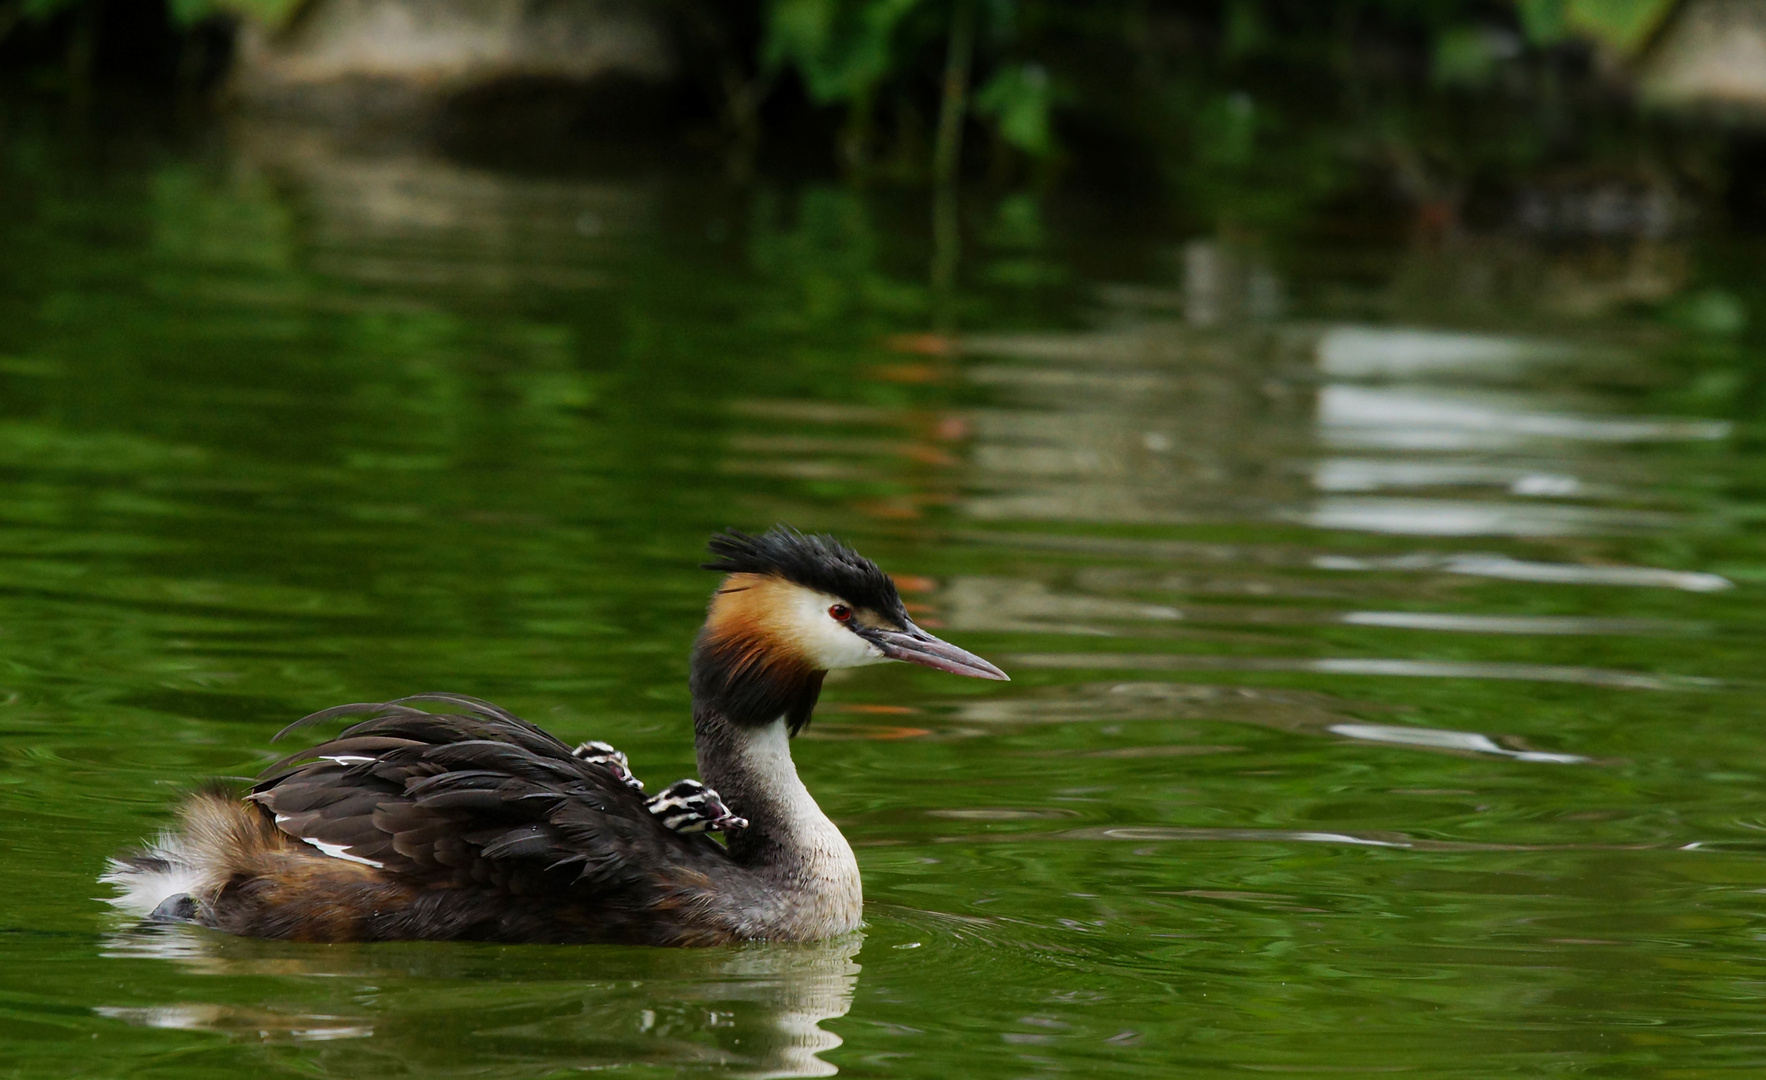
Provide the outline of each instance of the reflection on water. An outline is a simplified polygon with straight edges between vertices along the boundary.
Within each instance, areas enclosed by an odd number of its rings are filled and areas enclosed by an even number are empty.
[[[1564,364],[1577,358],[1577,352],[1562,343],[1419,328],[1352,326],[1332,327],[1320,335],[1316,352],[1319,367],[1324,376],[1340,379],[1364,379],[1379,378],[1410,380],[1432,377],[1501,381],[1516,379],[1543,365]]]
[[[1520,495],[1573,496],[1586,493],[1588,486],[1575,476],[1534,471],[1523,465],[1499,466],[1479,463],[1331,458],[1319,462],[1313,474],[1314,487],[1327,492],[1369,492],[1392,488],[1471,486],[1496,486]]]
[[[1487,736],[1476,733],[1363,724],[1335,724],[1328,729],[1333,733],[1350,738],[1386,743],[1510,756],[1519,761],[1571,764],[1584,762],[1589,759],[1576,755],[1512,749],[1500,746]]]
[[[751,946],[679,952],[660,959],[645,950],[516,949],[464,946],[439,953],[424,946],[314,948],[244,940],[184,926],[131,929],[108,937],[102,956],[120,959],[157,959],[224,986],[267,976],[292,989],[285,999],[258,999],[249,1004],[195,1001],[139,1006],[97,1005],[97,1015],[150,1028],[213,1032],[268,1042],[375,1039],[372,1055],[407,1063],[435,1076],[477,1074],[478,1067],[451,1059],[450,1048],[480,1040],[504,1044],[503,1059],[585,1071],[637,1063],[760,1078],[829,1076],[839,1069],[819,1056],[840,1046],[842,1039],[819,1025],[848,1014],[858,980],[862,932],[814,945]],[[424,1017],[444,1008],[459,1016],[446,1031],[430,1028]],[[188,984],[199,995],[203,981]]]
[[[1501,555],[1468,553],[1438,555],[1418,553],[1393,557],[1369,559],[1340,555],[1319,555],[1313,562],[1320,569],[1362,571],[1414,571],[1425,570],[1534,583],[1667,588],[1695,592],[1715,592],[1732,588],[1734,584],[1719,574],[1619,565],[1573,565],[1520,560]]]
[[[325,134],[310,129],[247,128],[242,150],[264,173],[298,182],[312,231],[302,238],[304,263],[318,273],[367,286],[385,286],[411,293],[434,289],[460,290],[491,297],[537,288],[590,290],[609,285],[608,275],[596,266],[616,252],[619,241],[643,230],[654,209],[646,189],[632,184],[542,181],[459,167],[438,168],[432,158],[394,152],[366,155],[339,146]]]
[[[1181,610],[1167,605],[1141,603],[1104,597],[1055,593],[1039,582],[962,575],[948,580],[940,594],[940,617],[951,629],[1038,631],[1056,633],[1109,634],[1109,629],[1084,625],[1084,620],[1171,622],[1185,617]]]
[[[1669,528],[1679,522],[1673,515],[1642,511],[1555,505],[1525,505],[1433,499],[1359,498],[1320,498],[1300,518],[1314,527],[1400,534],[1446,536],[1563,536],[1583,534],[1609,534],[1636,530]]]
[[[1322,441],[1333,447],[1425,451],[1512,450],[1539,439],[1599,443],[1628,443],[1722,439],[1729,431],[1727,423],[1669,418],[1602,417],[1547,410],[1536,405],[1537,396],[1520,393],[1332,385],[1319,391],[1317,417]]]
[[[965,369],[966,378],[995,391],[993,405],[973,411],[972,484],[981,490],[961,501],[965,514],[983,520],[1174,523],[1288,503],[1301,499],[1304,479],[1279,465],[1283,449],[1297,449],[1308,428],[1313,392],[1293,376],[1294,346],[1283,338],[1253,334],[1241,340],[1200,333],[1182,324],[1149,323],[1087,334],[986,336],[965,343],[973,352],[1014,362],[983,362]]]
[[[1685,632],[1699,628],[1697,624],[1681,624],[1641,619],[1608,619],[1568,616],[1494,616],[1420,612],[1389,612],[1357,611],[1342,615],[1342,622],[1355,625],[1455,632],[1527,635],[1603,634],[1626,635]]]
[[[1012,654],[1012,663],[1035,668],[1098,670],[1243,671],[1305,671],[1323,674],[1565,683],[1642,690],[1705,690],[1723,685],[1716,680],[1687,676],[1659,676],[1631,672],[1570,666],[1517,663],[1467,662],[1374,658],[1293,659],[1272,657],[1191,656],[1147,653],[1072,653],[1064,654]]]
[[[1688,372],[1720,352],[1612,314],[1686,280],[1696,249],[1596,255],[1484,245],[1353,258],[1334,248],[1274,255],[1239,239],[1062,233],[1061,215],[1027,194],[978,221],[952,329],[935,333],[920,207],[834,187],[716,189],[676,176],[598,180],[509,175],[291,132],[243,129],[210,150],[97,169],[60,161],[53,146],[0,158],[0,775],[0,834],[15,888],[0,939],[0,1025],[20,1075],[546,1075],[571,1071],[888,1076],[1613,1073],[1757,1071],[1766,1054],[1754,1013],[1760,940],[1760,545],[1745,368]],[[322,705],[443,686],[500,700],[568,738],[607,738],[659,775],[692,770],[682,673],[708,583],[692,562],[709,530],[781,520],[842,533],[895,571],[913,614],[1005,665],[1016,681],[987,687],[886,667],[833,677],[797,753],[808,784],[855,844],[869,896],[862,980],[857,942],[686,953],[423,944],[315,949],[180,930],[116,933],[91,897],[106,855],[153,830],[193,778],[254,773],[282,723]],[[1502,294],[1493,267],[1543,299]]]

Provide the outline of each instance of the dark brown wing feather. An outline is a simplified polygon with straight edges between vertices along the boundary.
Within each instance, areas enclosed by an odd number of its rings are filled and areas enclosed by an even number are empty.
[[[284,758],[267,769],[249,795],[286,835],[375,866],[384,877],[431,894],[411,917],[433,919],[436,926],[388,925],[385,936],[633,940],[635,927],[648,927],[642,937],[668,936],[671,911],[685,917],[695,888],[705,889],[731,861],[721,846],[705,837],[676,834],[647,812],[642,796],[601,766],[572,757],[571,748],[537,727],[489,703],[453,695],[426,694],[386,703],[363,703],[326,710],[286,728],[350,716],[366,716],[336,738]],[[531,927],[505,927],[525,909],[530,920],[561,922],[564,928],[540,934]],[[497,926],[477,924],[493,914]]]

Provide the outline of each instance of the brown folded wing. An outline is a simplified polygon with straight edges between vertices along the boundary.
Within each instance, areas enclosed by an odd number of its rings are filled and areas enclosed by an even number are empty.
[[[348,716],[367,716],[334,739],[289,756],[269,768],[247,797],[271,815],[278,830],[332,857],[374,868],[381,877],[443,896],[429,907],[459,909],[459,918],[471,920],[472,898],[503,897],[497,918],[507,922],[509,897],[521,897],[534,916],[590,926],[560,938],[622,940],[618,927],[641,915],[686,908],[730,863],[722,847],[706,837],[675,834],[646,811],[642,796],[604,767],[574,758],[568,745],[494,705],[466,697],[431,693],[387,703],[347,705],[317,713],[292,727]],[[389,936],[504,936],[487,930],[440,934],[421,928]]]

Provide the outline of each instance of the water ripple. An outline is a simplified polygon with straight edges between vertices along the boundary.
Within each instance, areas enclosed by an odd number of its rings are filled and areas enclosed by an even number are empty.
[[[1642,635],[1692,632],[1704,629],[1700,624],[1671,622],[1662,620],[1565,616],[1482,615],[1436,612],[1358,611],[1342,614],[1340,621],[1349,625],[1446,632],[1521,635]]]
[[[1338,384],[1320,389],[1316,414],[1323,441],[1333,446],[1419,450],[1503,450],[1539,440],[1617,444],[1717,440],[1728,437],[1732,428],[1724,422],[1667,417],[1600,416],[1529,408],[1532,395],[1453,392],[1434,388],[1353,386]]]
[[[1530,503],[1481,502],[1411,498],[1326,497],[1305,510],[1285,514],[1315,528],[1433,536],[1497,536],[1542,537],[1621,534],[1651,529],[1667,529],[1683,523],[1681,516],[1666,513],[1602,507]]]
[[[1477,553],[1445,554],[1418,553],[1395,557],[1373,558],[1321,554],[1312,560],[1314,568],[1339,571],[1433,571],[1517,581],[1556,584],[1667,588],[1693,592],[1713,592],[1731,589],[1734,583],[1717,574],[1623,565],[1586,565],[1518,560],[1501,555]]]
[[[1331,724],[1327,731],[1353,739],[1409,746],[1465,751],[1511,757],[1519,761],[1562,764],[1586,763],[1591,759],[1576,755],[1512,749],[1501,746],[1489,737],[1478,733],[1426,728],[1356,723]]]
[[[1105,653],[1042,653],[1012,655],[1006,660],[1009,665],[1043,669],[1213,671],[1291,671],[1327,674],[1427,678],[1453,678],[1581,684],[1606,688],[1669,691],[1710,691],[1727,685],[1719,680],[1692,676],[1662,675],[1574,666],[1495,662],[1438,661],[1376,658],[1294,658]]]

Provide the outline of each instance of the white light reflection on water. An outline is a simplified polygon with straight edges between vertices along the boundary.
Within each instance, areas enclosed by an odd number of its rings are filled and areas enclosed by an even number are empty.
[[[1561,362],[1576,357],[1576,351],[1562,344],[1525,339],[1413,328],[1342,326],[1329,329],[1318,340],[1316,353],[1320,371],[1335,378],[1411,378],[1449,374],[1504,378],[1515,376],[1543,362]]]
[[[1468,388],[1464,383],[1511,383],[1535,369],[1590,359],[1569,344],[1407,328],[1337,327],[1323,332],[1314,346],[1317,369],[1330,381],[1317,392],[1315,418],[1319,445],[1374,453],[1367,457],[1322,459],[1311,468],[1314,488],[1331,494],[1284,516],[1318,528],[1407,535],[1549,537],[1616,535],[1671,528],[1685,523],[1674,513],[1623,506],[1561,505],[1544,500],[1611,498],[1633,503],[1652,480],[1636,463],[1591,458],[1581,447],[1720,440],[1730,435],[1730,424],[1706,419],[1620,415],[1592,410],[1593,402],[1530,389]],[[1346,497],[1341,494],[1447,486],[1500,487],[1526,502]],[[1591,486],[1578,474],[1590,466],[1610,478]],[[1501,456],[1528,449],[1531,460],[1503,461]]]
[[[1318,569],[1340,571],[1428,571],[1547,584],[1668,588],[1693,592],[1716,592],[1733,588],[1733,583],[1719,574],[1622,565],[1586,565],[1520,560],[1497,554],[1469,553],[1439,555],[1416,553],[1393,557],[1373,558],[1323,554],[1314,558],[1312,565]]]
[[[1665,691],[1701,691],[1719,689],[1725,684],[1718,680],[1690,676],[1664,675],[1577,666],[1495,662],[1443,661],[1390,658],[1331,658],[1251,657],[1146,653],[1036,653],[1010,655],[1005,663],[1030,668],[1097,670],[1245,671],[1292,671],[1324,674],[1418,678],[1451,678],[1579,684],[1607,688]]]
[[[1330,726],[1327,731],[1357,740],[1506,756],[1521,761],[1563,764],[1585,763],[1590,759],[1577,755],[1512,749],[1501,746],[1487,736],[1479,733],[1425,728],[1357,723],[1343,723]]]
[[[1474,463],[1340,458],[1330,458],[1319,462],[1313,470],[1313,486],[1323,492],[1373,492],[1387,489],[1453,486],[1486,486],[1507,488],[1512,494],[1551,497],[1567,497],[1591,494],[1589,487],[1576,476],[1535,470],[1524,466],[1505,466]]]
[[[1320,500],[1307,510],[1291,516],[1313,527],[1409,535],[1546,537],[1620,533],[1671,528],[1682,521],[1674,514],[1597,507],[1424,499],[1331,497]]]
[[[1342,614],[1340,622],[1351,625],[1445,632],[1523,635],[1637,635],[1686,632],[1701,629],[1697,624],[1674,623],[1661,620],[1509,615],[1474,615],[1438,612],[1358,611]]]
[[[319,1042],[370,1037],[376,1032],[372,1025],[327,1022],[343,1018],[320,1015],[309,1015],[292,1018],[267,1011],[252,1011],[230,1006],[206,1003],[147,1007],[93,1007],[94,1014],[136,1026],[168,1030],[207,1031],[239,1035],[250,1033],[262,1041],[272,1041],[279,1037],[298,1042]]]
[[[1321,441],[1330,446],[1406,450],[1460,451],[1508,449],[1543,440],[1603,443],[1635,443],[1718,440],[1729,436],[1731,426],[1723,422],[1677,418],[1608,416],[1539,409],[1534,395],[1517,392],[1468,391],[1431,387],[1401,387],[1331,384],[1320,389],[1316,411]]]

